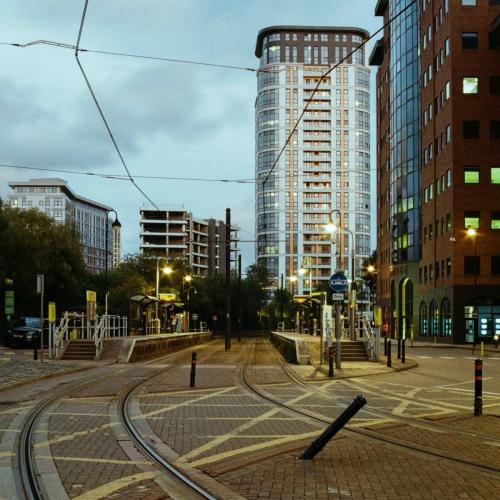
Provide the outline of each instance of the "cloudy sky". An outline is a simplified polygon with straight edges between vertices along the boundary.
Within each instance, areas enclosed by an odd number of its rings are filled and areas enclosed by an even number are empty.
[[[257,78],[251,72],[83,53],[80,57],[132,174],[221,178],[254,178],[254,104]],[[372,33],[381,26],[381,19],[373,16],[374,0],[118,0],[90,0],[81,44],[82,48],[159,56],[257,68],[258,62],[254,55],[257,31],[267,26],[288,24],[361,27]],[[33,166],[101,173],[124,173],[80,73],[71,50],[40,45],[22,49],[0,44],[0,164]],[[242,227],[241,238],[251,240],[254,236],[254,188],[252,184],[232,184],[176,181],[138,180],[139,184],[157,204],[183,205],[200,217],[225,218],[225,207],[232,207],[233,220]],[[24,43],[40,39],[75,44],[84,0],[2,0],[0,23],[0,42]],[[139,209],[145,201],[129,182],[78,175],[49,173],[0,167],[0,197],[8,195],[7,181],[41,177],[62,177],[81,195],[112,206],[118,211],[121,222],[124,254],[137,252],[139,247]],[[245,266],[254,260],[254,244],[242,244]]]

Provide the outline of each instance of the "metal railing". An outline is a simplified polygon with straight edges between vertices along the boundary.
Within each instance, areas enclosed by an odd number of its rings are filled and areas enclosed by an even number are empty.
[[[371,361],[377,361],[379,358],[380,342],[379,333],[377,329],[372,329],[370,321],[367,316],[361,316],[360,320],[360,324],[363,335],[360,338],[360,331],[358,331],[358,336],[364,343],[365,348]]]
[[[95,359],[99,361],[102,350],[103,339],[106,334],[107,316],[104,315],[99,319],[95,321],[94,330],[94,339],[95,343],[96,353]]]

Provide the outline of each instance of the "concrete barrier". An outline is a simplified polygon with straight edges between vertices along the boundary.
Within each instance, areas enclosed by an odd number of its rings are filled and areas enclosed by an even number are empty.
[[[102,359],[115,359],[119,362],[125,363],[130,362],[144,361],[196,345],[206,343],[212,340],[213,332],[189,332],[178,334],[164,334],[141,336],[133,336],[104,340]]]
[[[293,363],[303,365],[311,364],[310,359],[308,341],[282,332],[272,331],[271,334],[271,341],[289,363]]]

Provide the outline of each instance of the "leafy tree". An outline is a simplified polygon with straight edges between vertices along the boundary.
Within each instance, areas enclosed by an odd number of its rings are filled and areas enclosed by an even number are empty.
[[[0,204],[0,277],[3,283],[6,278],[13,279],[15,296],[15,310],[17,315],[40,315],[40,300],[36,293],[36,274],[45,274],[45,299],[56,302],[59,310],[80,300],[80,284],[85,274],[79,237],[71,226],[58,224],[37,209],[24,211]]]

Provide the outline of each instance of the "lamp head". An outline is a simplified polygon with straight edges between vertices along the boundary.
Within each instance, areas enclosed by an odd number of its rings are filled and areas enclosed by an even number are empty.
[[[188,284],[189,283],[192,281],[192,276],[188,275],[187,274],[184,278],[184,282],[185,280]]]
[[[293,283],[297,281],[298,280],[297,276],[290,276],[289,279],[289,281]]]
[[[173,271],[173,269],[169,266],[165,266],[162,270],[163,273],[167,275],[171,274]]]
[[[475,229],[471,226],[469,226],[466,231],[468,236],[471,237],[475,237],[477,233]]]
[[[373,273],[375,271],[375,267],[373,265],[369,265],[367,266],[367,270],[369,273]]]
[[[324,227],[327,233],[334,234],[338,231],[338,226],[332,221],[330,220]]]
[[[300,269],[299,267],[298,274],[302,276],[306,274],[307,270],[305,268],[301,267]]]

